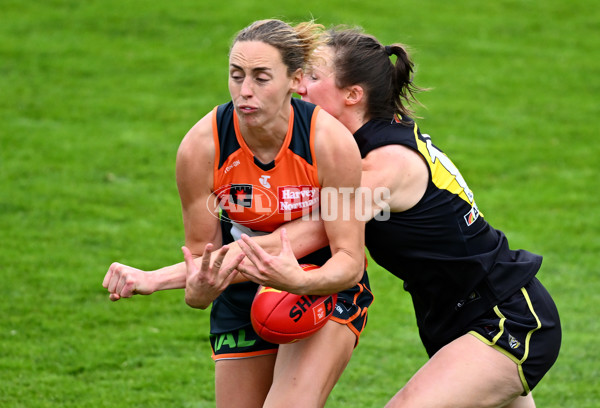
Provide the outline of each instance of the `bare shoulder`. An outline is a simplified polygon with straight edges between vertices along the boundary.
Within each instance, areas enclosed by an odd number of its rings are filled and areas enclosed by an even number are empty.
[[[406,146],[398,144],[390,144],[375,149],[369,152],[363,160],[363,170],[367,171],[372,170],[384,170],[392,166],[397,169],[408,168],[415,167],[425,169],[425,163],[422,157],[414,150]]]
[[[193,157],[198,157],[198,155],[207,156],[214,156],[215,148],[213,139],[212,124],[212,113],[208,113],[191,128],[184,137],[179,147],[177,155],[177,160],[188,160]]]
[[[315,128],[316,136],[316,145],[327,151],[331,150],[341,152],[353,152],[358,153],[358,148],[351,132],[339,121],[323,109],[319,110]]]
[[[404,211],[415,205],[421,198],[425,192],[429,178],[429,171],[425,160],[414,150],[400,144],[392,144],[383,146],[373,150],[362,160],[362,186],[370,188],[385,187],[390,190],[390,199],[389,203],[392,211]]]
[[[186,134],[181,142],[177,153],[176,166],[176,173],[177,181],[181,194],[187,191],[196,191],[199,184],[208,188],[212,188],[212,180],[215,150],[212,127],[212,115],[210,112],[194,125]]]
[[[318,114],[315,129],[315,152],[319,168],[319,178],[323,181],[327,182],[329,176],[333,176],[344,185],[355,185],[355,180],[360,180],[361,161],[360,163],[360,152],[352,134],[344,125],[327,112],[321,109]]]

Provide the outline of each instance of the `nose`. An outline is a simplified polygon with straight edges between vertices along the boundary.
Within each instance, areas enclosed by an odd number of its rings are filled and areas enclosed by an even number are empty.
[[[251,96],[253,94],[252,87],[252,78],[248,77],[245,77],[243,81],[241,87],[240,92],[242,96],[247,97]]]

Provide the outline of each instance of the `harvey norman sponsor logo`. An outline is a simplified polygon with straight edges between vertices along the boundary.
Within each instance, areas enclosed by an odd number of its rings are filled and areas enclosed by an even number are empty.
[[[309,212],[317,206],[319,202],[319,189],[313,186],[307,185],[302,185],[298,186],[282,186],[278,187],[278,213],[295,213],[300,211],[305,212]]]

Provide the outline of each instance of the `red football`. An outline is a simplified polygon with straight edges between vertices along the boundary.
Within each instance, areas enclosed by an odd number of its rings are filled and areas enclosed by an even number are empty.
[[[267,287],[260,286],[254,299],[251,309],[251,319],[254,330],[265,340],[272,343],[281,344],[290,343],[310,336],[323,327],[331,316],[337,300],[337,294],[324,296],[314,295],[298,295]],[[300,266],[306,271],[319,268],[317,265],[301,264]]]

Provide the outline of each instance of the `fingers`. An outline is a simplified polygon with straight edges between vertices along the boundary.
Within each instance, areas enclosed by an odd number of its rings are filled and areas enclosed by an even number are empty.
[[[241,241],[237,241],[240,247],[245,255],[251,262],[257,266],[258,266],[267,258],[271,256],[266,252],[247,235],[242,233],[241,237]]]
[[[113,263],[109,268],[103,280],[102,285],[104,288],[108,288],[110,280],[111,279],[113,274],[113,269],[118,265],[115,263]]]
[[[136,294],[151,294],[155,289],[153,283],[146,272],[129,266],[117,263],[113,263],[106,274],[102,284],[110,294],[110,300],[114,301],[123,298],[129,298]]]
[[[211,253],[213,252],[213,244],[211,243],[207,243],[202,257],[201,268],[202,271],[205,271],[209,269],[211,257]]]
[[[220,249],[218,254],[213,264],[212,268],[215,274],[220,274],[223,281],[223,287],[228,286],[236,275],[237,271],[236,269],[240,263],[245,257],[244,252],[237,255],[230,261],[224,266],[221,266],[226,254],[229,250],[229,246],[225,246]]]
[[[109,299],[112,301],[116,301],[120,299],[120,295],[115,292],[116,288],[118,285],[119,279],[118,275],[118,271],[120,264],[114,262],[109,268],[103,280],[102,285],[105,288],[110,292]]]
[[[196,265],[195,265],[193,256],[191,252],[186,246],[182,246],[182,250],[186,266],[186,272],[188,276],[192,273],[197,269]]]
[[[120,298],[131,298],[135,294],[135,290],[136,284],[135,279],[127,274],[121,274],[121,276],[114,292]]]
[[[235,271],[241,263],[245,257],[245,254],[241,253],[240,253],[230,262],[226,265],[226,269],[231,271],[228,273],[231,273]]]
[[[210,286],[219,287],[226,287],[235,276],[234,272],[236,268],[245,256],[243,253],[238,254],[223,267],[224,260],[230,248],[227,244],[223,246],[214,255],[213,244],[209,243],[205,246],[205,250],[201,260],[200,269],[198,269],[191,253],[187,247],[182,247],[187,271],[187,284],[200,285],[206,284]]]
[[[123,265],[116,263],[112,263],[105,277],[103,282],[103,286],[111,293],[115,293],[116,291],[122,276]]]
[[[218,252],[213,262],[212,267],[213,271],[217,272],[221,267],[223,261],[226,255],[229,250],[229,245],[224,245],[226,246],[221,247]]]
[[[241,237],[243,241],[256,256],[263,259],[270,256],[263,248],[254,241],[247,235],[242,233]],[[245,255],[248,256],[248,254]]]
[[[228,286],[233,280],[236,276],[238,272],[236,268],[238,267],[241,262],[245,257],[246,256],[242,253],[236,256],[230,263],[228,263],[225,269],[225,273],[229,275],[225,278],[224,282],[225,286]]]
[[[250,262],[239,265],[236,271],[238,271],[247,279],[252,281],[256,283],[261,283],[262,281],[260,280],[261,274],[257,267],[253,263]]]
[[[119,271],[113,271],[113,272],[108,285],[107,284],[107,289],[110,294],[109,297],[111,301],[116,301],[122,298],[129,298],[133,296],[135,288],[135,282],[129,278],[128,278],[126,274]]]

